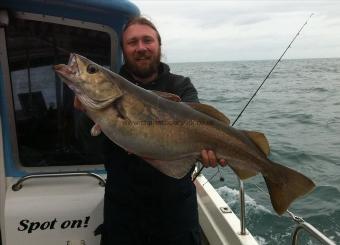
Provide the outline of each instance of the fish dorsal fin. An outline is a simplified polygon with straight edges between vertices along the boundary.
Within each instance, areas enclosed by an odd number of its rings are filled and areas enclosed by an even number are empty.
[[[181,99],[178,95],[171,93],[159,91],[153,90],[149,90],[152,92],[156,94],[161,97],[165,98],[165,99],[177,102],[180,102],[181,100]]]
[[[247,135],[259,148],[266,156],[268,156],[270,152],[270,147],[268,141],[266,137],[263,133],[254,131],[244,131]]]
[[[200,112],[208,115],[218,120],[227,124],[228,125],[230,124],[230,120],[221,112],[212,106],[205,104],[190,102],[186,102],[186,104],[190,106],[194,109]]]

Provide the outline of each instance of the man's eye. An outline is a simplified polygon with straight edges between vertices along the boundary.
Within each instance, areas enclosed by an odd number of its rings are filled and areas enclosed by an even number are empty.
[[[151,38],[146,38],[142,41],[144,41],[144,43],[148,44],[152,43],[153,39]]]
[[[97,66],[92,64],[89,64],[87,67],[87,71],[89,74],[93,74],[97,72],[98,70]]]
[[[136,45],[137,41],[135,40],[131,40],[133,41],[129,41],[127,44],[130,46],[132,46]]]

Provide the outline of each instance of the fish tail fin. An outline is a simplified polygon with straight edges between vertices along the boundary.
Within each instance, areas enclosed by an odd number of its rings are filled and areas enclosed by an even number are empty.
[[[265,174],[263,174],[270,196],[273,207],[276,212],[281,215],[286,211],[291,203],[297,198],[306,194],[310,192],[314,189],[315,185],[312,180],[300,173],[294,170],[271,161],[271,171],[269,171]]]

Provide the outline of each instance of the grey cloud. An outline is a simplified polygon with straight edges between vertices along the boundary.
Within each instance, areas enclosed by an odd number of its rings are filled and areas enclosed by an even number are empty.
[[[219,1],[147,1],[135,0],[134,2],[141,8],[142,12],[151,17],[155,22],[160,24],[160,31],[164,39],[164,51],[168,61],[187,61],[261,59],[275,59],[284,49],[300,27],[311,13],[315,14],[294,44],[294,48],[287,53],[287,57],[340,57],[340,13],[340,2],[327,0],[321,1],[281,1],[277,0],[265,1],[254,0],[250,1],[235,0]]]

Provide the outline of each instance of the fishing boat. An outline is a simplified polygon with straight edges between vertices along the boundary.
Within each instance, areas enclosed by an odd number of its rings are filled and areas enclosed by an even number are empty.
[[[94,232],[103,220],[103,201],[106,172],[98,149],[93,148],[91,152],[84,151],[84,139],[75,134],[76,121],[83,115],[72,108],[73,95],[54,73],[51,66],[60,63],[66,63],[71,52],[78,53],[114,71],[118,71],[122,63],[122,54],[119,44],[119,38],[123,26],[130,17],[139,14],[139,9],[129,1],[100,1],[78,0],[60,1],[12,0],[1,0],[0,5],[0,125],[0,207],[1,239],[2,245],[27,245],[64,244],[71,245],[100,244],[100,237]],[[195,179],[203,244],[217,245],[222,244],[244,245],[259,244],[245,227],[244,200],[244,192],[240,181],[241,216],[239,219],[202,174]],[[296,219],[298,226],[292,240],[296,242],[298,231],[303,228],[310,230],[323,241],[329,241],[323,235],[300,219]]]

